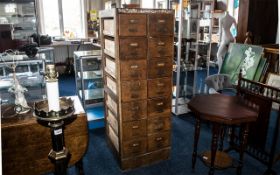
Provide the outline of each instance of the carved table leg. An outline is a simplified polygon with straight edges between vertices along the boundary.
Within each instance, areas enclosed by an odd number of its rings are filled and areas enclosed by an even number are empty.
[[[214,169],[215,169],[214,165],[215,161],[217,148],[218,144],[218,141],[220,129],[220,125],[216,123],[213,123],[212,134],[211,152],[211,164],[210,169],[208,174],[211,175],[215,174],[214,173]]]
[[[246,150],[247,144],[248,134],[249,128],[249,124],[244,124],[246,125],[241,127],[244,127],[240,129],[242,129],[242,136],[240,146],[239,155],[240,153],[239,158],[239,164],[237,168],[237,174],[240,175],[241,173],[241,172],[243,165],[243,159],[244,151]]]
[[[221,131],[220,138],[219,151],[223,151],[223,145],[225,132],[225,128],[226,127],[222,126]]]
[[[200,132],[200,119],[196,119],[195,131],[194,140],[193,152],[192,157],[192,169],[194,170],[196,162],[197,153],[197,149],[198,143]]]

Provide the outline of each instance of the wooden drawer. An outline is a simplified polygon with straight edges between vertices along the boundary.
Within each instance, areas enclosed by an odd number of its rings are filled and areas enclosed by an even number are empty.
[[[148,98],[150,98],[162,96],[166,96],[171,95],[172,91],[171,78],[162,78],[158,79],[152,79],[148,80]]]
[[[112,110],[107,109],[107,114],[106,112],[107,115],[107,119],[106,117],[107,120],[107,124],[108,122],[114,131],[115,131],[116,135],[118,135],[118,122],[116,116],[110,111]]]
[[[148,136],[148,151],[155,151],[155,150],[169,146],[170,146],[170,132],[161,132],[163,133],[159,133]]]
[[[115,29],[114,20],[112,19],[104,19],[104,27],[103,34],[105,35],[114,36],[115,34]]]
[[[119,35],[122,36],[145,36],[146,34],[146,22],[147,18],[145,14],[120,14],[119,17]]]
[[[118,107],[117,103],[109,94],[105,93],[106,104],[108,108],[116,114],[118,114]]]
[[[170,58],[167,59],[151,60],[148,61],[148,78],[154,79],[153,78],[167,77],[171,77],[172,75],[172,59]]]
[[[117,88],[117,84],[111,77],[107,75],[106,77],[105,75],[105,83],[108,88],[116,95],[118,95]]]
[[[122,103],[122,121],[129,121],[142,119],[146,119],[147,117],[147,101],[145,100],[140,100],[142,101],[137,101]]]
[[[149,59],[159,58],[164,57],[173,57],[173,38],[171,37],[161,37],[159,38],[149,38],[149,44],[148,42],[149,48]]]
[[[139,80],[137,81],[125,81],[121,82],[121,89],[122,93],[121,98],[123,102],[126,102],[134,100],[146,99],[147,97],[147,81],[145,80]]]
[[[121,39],[120,40],[120,59],[146,59],[147,57],[147,39],[145,38],[123,38]]]
[[[157,118],[148,119],[147,130],[148,130],[148,134],[154,133],[157,132],[165,131],[170,130],[170,115],[164,115],[164,116]]]
[[[151,36],[164,35],[173,36],[174,32],[174,23],[173,14],[149,14],[149,35]]]
[[[142,79],[146,79],[146,73],[147,61],[145,60],[129,60],[125,61],[121,61],[121,68],[120,72],[121,76],[121,80],[133,80]]]
[[[107,73],[113,77],[116,78],[117,72],[117,67],[115,61],[114,61],[111,59],[105,56],[105,68],[104,68]]]
[[[105,53],[110,56],[114,58],[115,58],[115,42],[113,40],[105,38],[104,41],[105,47],[104,45],[105,49],[104,47],[104,53]]]
[[[126,158],[121,160],[121,167],[124,171],[124,169],[129,169],[139,167],[145,165],[150,165],[156,162],[168,159],[170,156],[170,148],[168,147],[163,149],[154,151],[149,153],[136,156],[130,158]]]
[[[162,97],[153,99],[149,99],[148,102],[148,116],[150,117],[154,117],[159,114],[170,114],[171,112],[171,94],[170,96]]]
[[[125,157],[129,157],[134,156],[140,154],[142,154],[146,152],[147,146],[146,138],[142,139],[140,139],[129,141],[124,142],[123,145],[123,156]]]
[[[141,137],[145,137],[146,135],[146,120],[141,120],[139,121],[135,121],[123,123],[123,133],[122,131],[123,138],[125,141],[135,139]]]

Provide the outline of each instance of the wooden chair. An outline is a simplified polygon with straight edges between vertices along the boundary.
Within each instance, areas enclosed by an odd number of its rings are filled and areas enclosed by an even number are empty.
[[[277,174],[272,169],[273,164],[277,162],[280,158],[280,152],[277,152],[276,148],[280,146],[277,144],[280,122],[280,118],[279,107],[278,113],[272,134],[272,140],[268,140],[268,134],[270,115],[272,107],[272,102],[280,104],[280,89],[273,87],[267,85],[262,83],[256,82],[243,78],[240,73],[237,88],[237,95],[241,96],[249,102],[253,102],[259,106],[259,115],[257,120],[250,128],[249,132],[248,145],[247,152],[252,156],[267,166],[267,170],[266,170],[265,174]],[[239,140],[234,138],[234,130],[232,130],[231,145],[237,145]],[[271,142],[271,145],[266,145],[267,141]]]

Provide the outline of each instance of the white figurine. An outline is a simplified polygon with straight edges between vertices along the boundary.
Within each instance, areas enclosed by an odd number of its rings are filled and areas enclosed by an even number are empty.
[[[235,20],[232,16],[231,17],[227,11],[226,11],[224,16],[220,18],[219,23],[219,34],[220,38],[218,46],[219,48],[218,47],[217,57],[219,69],[219,74],[223,62],[224,56],[225,56],[228,49],[228,47],[230,43],[235,41],[235,39],[230,30],[233,24],[236,29],[237,27],[237,25]]]
[[[17,113],[24,113],[29,111],[30,109],[30,107],[29,107],[25,98],[24,93],[28,91],[25,87],[21,86],[17,78],[16,79],[15,71],[13,77],[14,82],[13,86],[11,88],[10,87],[8,91],[14,93],[15,95],[15,105],[21,109],[15,108],[17,109],[15,109]]]
[[[31,108],[28,105],[24,95],[25,92],[28,91],[25,87],[21,86],[16,76],[16,68],[18,63],[16,59],[15,61],[15,55],[17,55],[17,51],[7,50],[9,51],[6,51],[2,54],[0,54],[0,60],[5,64],[7,68],[12,69],[13,73],[13,83],[12,87],[9,88],[8,91],[15,94],[15,109],[14,109],[16,113],[21,114],[28,112]],[[13,57],[12,58],[13,61],[12,64],[7,64],[3,58],[3,56]]]

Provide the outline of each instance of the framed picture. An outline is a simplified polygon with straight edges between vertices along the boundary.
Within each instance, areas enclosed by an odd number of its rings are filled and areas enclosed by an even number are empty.
[[[278,88],[280,89],[280,75],[272,73],[269,73],[266,83],[268,85],[273,87]],[[277,110],[278,108],[279,110],[279,104],[275,103],[273,103],[272,106],[272,108]],[[268,94],[266,93],[270,94],[272,92],[267,92],[267,88],[264,92],[264,94]],[[276,96],[276,94],[273,94],[273,96]]]
[[[280,89],[280,75],[272,73],[269,73],[266,83],[267,85],[278,88]]]

